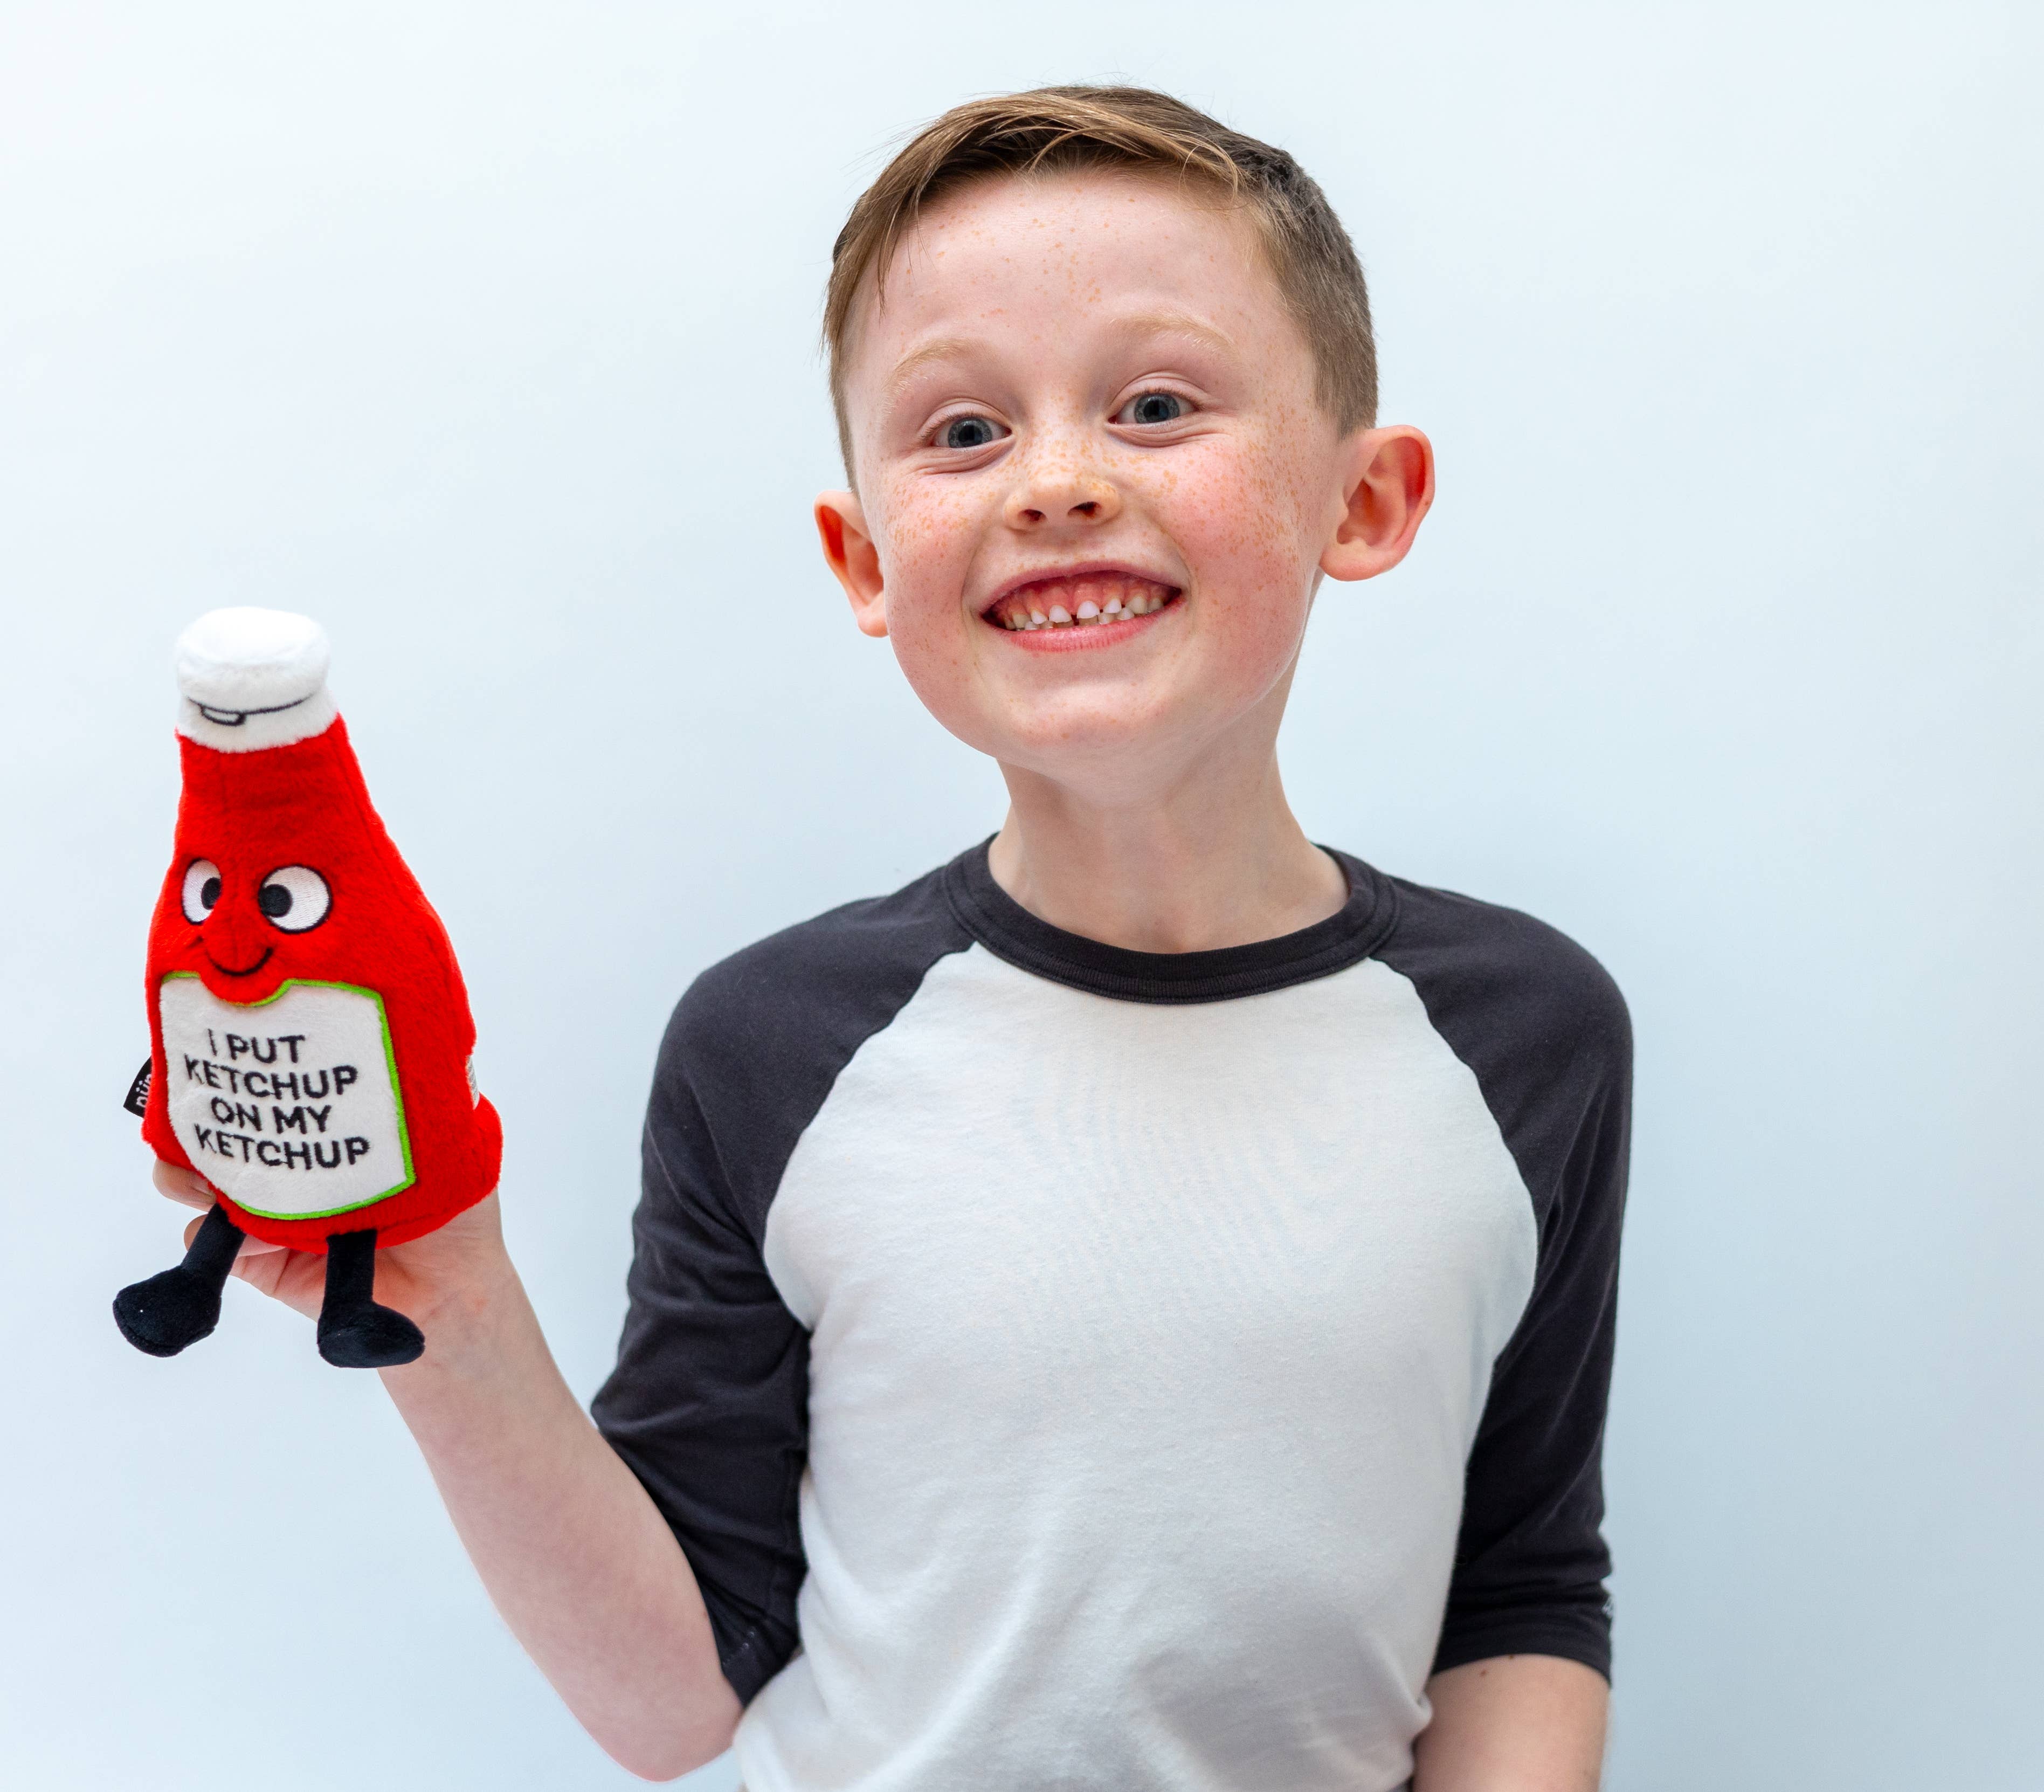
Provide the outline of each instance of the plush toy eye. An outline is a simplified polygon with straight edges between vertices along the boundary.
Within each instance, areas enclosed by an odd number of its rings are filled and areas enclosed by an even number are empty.
[[[182,886],[182,907],[186,919],[194,924],[203,924],[221,898],[222,886],[218,868],[213,862],[202,859],[194,861],[187,868]]]
[[[257,902],[261,913],[278,929],[293,933],[309,930],[325,918],[332,904],[328,886],[320,873],[303,866],[290,866],[274,871],[265,879],[258,892]]]

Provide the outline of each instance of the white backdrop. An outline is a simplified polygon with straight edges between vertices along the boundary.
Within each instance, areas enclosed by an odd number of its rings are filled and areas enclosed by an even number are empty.
[[[114,1288],[171,1260],[177,1230],[118,1098],[146,1048],[140,947],[175,800],[168,643],[201,610],[253,602],[318,615],[373,790],[461,949],[482,1032],[482,1078],[507,1117],[506,1221],[557,1352],[584,1394],[605,1371],[621,1313],[638,1110],[663,1016],[694,971],[751,936],[914,875],[998,822],[997,780],[920,713],[883,648],[856,636],[810,542],[808,500],[837,475],[813,337],[831,236],[886,140],[969,93],[1116,73],[1170,88],[1301,155],[1361,244],[1379,308],[1388,414],[1434,433],[1443,497],[1405,569],[1323,597],[1284,746],[1289,788],[1311,830],[1397,871],[1532,908],[1600,954],[1631,997],[1639,1040],[1636,1160],[1608,1467],[1620,1661],[1611,1784],[1620,1792],[2032,1790],[2044,1781],[2037,1713],[2041,1375],[2039,795],[2040,35],[2030,7],[1039,5],[1031,8],[186,4],[0,6],[0,1117],[9,1145],[0,1342],[0,1779],[34,1788],[540,1789],[622,1784],[497,1624],[375,1379],[326,1370],[304,1324],[236,1286],[215,1338],[169,1365],[129,1351],[107,1316]]]

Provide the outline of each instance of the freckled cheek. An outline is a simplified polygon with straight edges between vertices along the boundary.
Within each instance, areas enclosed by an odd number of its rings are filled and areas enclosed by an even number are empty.
[[[953,498],[920,494],[892,494],[871,513],[888,595],[890,629],[899,636],[955,626],[978,536],[969,508]]]
[[[1295,653],[1307,618],[1316,554],[1307,539],[1294,470],[1281,455],[1239,452],[1183,466],[1171,488],[1157,492],[1157,521],[1170,533],[1193,576],[1200,609],[1197,636],[1204,671],[1199,679],[1208,700],[1227,703],[1229,694],[1245,700],[1260,694]]]
[[[1288,610],[1308,590],[1317,553],[1308,539],[1296,470],[1278,456],[1241,454],[1189,466],[1170,487],[1156,492],[1157,518],[1173,536],[1199,585],[1214,594],[1233,593],[1259,613],[1274,603],[1280,612]]]

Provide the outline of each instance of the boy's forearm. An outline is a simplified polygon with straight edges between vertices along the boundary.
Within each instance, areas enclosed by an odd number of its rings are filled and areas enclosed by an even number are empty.
[[[461,1539],[501,1616],[585,1728],[623,1766],[647,1778],[670,1779],[713,1757],[727,1746],[740,1707],[721,1672],[709,1620],[686,1559],[644,1488],[596,1430],[559,1373],[515,1270],[501,1253],[431,1315],[430,1348],[418,1362],[382,1373],[385,1384],[422,1451]]]
[[[1427,1686],[1434,1717],[1416,1744],[1412,1792],[1595,1792],[1601,1777],[1608,1698],[1607,1682],[1590,1667],[1557,1657],[1527,1655],[1493,1658],[1466,1664],[1433,1676]]]

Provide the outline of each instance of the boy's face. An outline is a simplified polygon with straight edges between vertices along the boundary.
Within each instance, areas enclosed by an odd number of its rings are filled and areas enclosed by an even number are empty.
[[[1401,558],[1431,495],[1431,454],[1416,430],[1340,431],[1316,398],[1314,359],[1279,291],[1251,220],[1198,189],[1141,175],[1087,173],[978,181],[927,210],[888,269],[883,302],[863,299],[849,348],[845,389],[859,491],[824,494],[816,511],[826,551],[867,633],[889,635],[912,687],[947,729],[1008,767],[1073,783],[1104,802],[1132,799],[1224,743],[1268,752],[1320,574],[1365,578]]]

